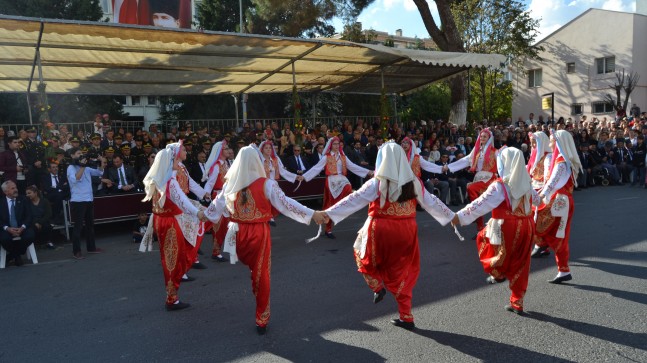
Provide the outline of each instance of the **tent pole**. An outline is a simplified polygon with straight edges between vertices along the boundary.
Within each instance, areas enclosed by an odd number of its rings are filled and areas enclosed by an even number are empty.
[[[40,61],[39,50],[41,42],[44,29],[44,22],[41,21],[38,39],[36,46],[36,51],[34,57],[30,78],[28,83],[27,92],[27,100],[28,110],[30,125],[33,124],[31,108],[30,97],[30,91],[35,69],[37,62],[39,63],[39,70],[41,81],[42,83],[42,70],[40,70]]]

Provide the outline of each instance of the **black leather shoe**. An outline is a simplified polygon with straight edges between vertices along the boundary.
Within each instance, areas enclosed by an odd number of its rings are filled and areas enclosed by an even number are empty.
[[[555,277],[554,279],[550,280],[548,280],[549,283],[556,284],[560,284],[563,282],[572,280],[572,277],[570,273],[569,274],[561,277]]]
[[[542,247],[535,245],[531,253],[531,257],[534,258],[538,258],[544,256],[543,252],[545,252],[548,248],[548,246],[544,246]],[[549,251],[547,255],[551,254],[550,253]]]
[[[277,226],[276,222],[274,220],[270,220],[269,223],[270,226],[275,227]]]
[[[22,266],[24,263],[20,255],[16,254],[14,257],[14,262],[16,266]]]
[[[524,315],[524,313],[523,309],[518,309],[510,305],[506,305],[505,308],[507,311],[512,312],[518,315]]]
[[[378,292],[374,292],[373,302],[376,304],[383,300],[384,296],[386,295],[386,291],[385,288],[383,288]]]
[[[200,255],[204,255],[204,254],[201,249],[198,249],[197,254]]]
[[[197,280],[195,279],[197,278],[193,277],[187,275],[186,279],[184,276],[181,280],[183,282],[189,282]]]
[[[175,311],[185,309],[191,306],[189,303],[177,302],[179,303],[173,304],[166,304],[166,310],[169,311]]]
[[[221,262],[226,262],[230,260],[226,257],[222,256],[212,255],[211,257],[214,261]]]
[[[416,327],[415,326],[414,322],[405,322],[399,319],[393,319],[389,322],[394,325],[398,327],[400,327],[410,331],[414,329]]]
[[[336,237],[333,233],[332,235],[332,232],[326,232],[325,235],[327,238],[334,239],[336,239]]]
[[[258,335],[265,335],[267,331],[267,326],[262,326],[256,325],[256,330]]]
[[[196,262],[192,264],[192,269],[208,269],[206,268],[208,267],[200,262]]]
[[[503,282],[507,279],[504,277],[505,278],[500,278],[498,279],[491,275],[486,278],[486,283],[490,284],[494,284]]]

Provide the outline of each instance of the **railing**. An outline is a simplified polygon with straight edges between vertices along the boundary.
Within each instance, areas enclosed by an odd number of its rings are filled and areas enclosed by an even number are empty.
[[[142,130],[147,125],[155,124],[160,126],[159,130],[166,133],[171,131],[173,127],[185,127],[190,124],[193,131],[206,127],[210,129],[220,129],[223,133],[242,128],[243,124],[243,119],[195,119],[193,120],[160,120],[152,123],[141,121],[132,121],[110,120],[110,126],[104,126],[104,129],[112,129],[116,131],[122,128],[124,132],[130,132],[134,134],[137,130]],[[337,125],[342,125],[347,119],[354,127],[359,120],[363,120],[366,125],[371,125],[380,122],[380,116],[333,116],[335,117],[304,118],[303,123],[304,127],[313,128],[317,125],[326,125],[331,129]],[[76,135],[78,131],[82,131],[85,138],[94,132],[94,125],[92,121],[87,122],[73,123],[57,123],[57,129],[65,128],[67,131]],[[259,122],[265,129],[265,126],[275,121],[282,130],[285,123],[289,124],[291,129],[294,129],[294,118],[264,118],[262,119],[247,119],[247,122],[252,129]],[[6,123],[0,125],[6,132],[11,131],[16,135],[22,130],[26,130],[31,127],[35,127],[40,135],[43,130],[42,125],[14,124]],[[399,122],[399,119],[391,119],[390,122]]]

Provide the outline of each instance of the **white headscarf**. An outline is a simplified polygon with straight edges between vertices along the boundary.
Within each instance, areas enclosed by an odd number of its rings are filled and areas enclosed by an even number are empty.
[[[528,172],[532,174],[537,165],[544,155],[546,153],[551,153],[552,151],[549,145],[549,139],[547,135],[542,131],[529,134],[530,138],[536,141],[536,147],[532,150],[529,161],[527,167]]]
[[[384,206],[387,196],[390,202],[396,202],[401,194],[402,186],[407,183],[416,180],[408,161],[405,153],[401,146],[394,142],[387,142],[379,149],[376,164],[375,178],[379,181],[379,189],[380,207]],[[418,187],[415,191],[419,192]]]
[[[335,136],[335,137],[330,138],[324,147],[323,152],[322,150],[322,155],[328,155],[332,150],[332,144],[334,141],[338,141],[341,145],[342,142],[339,137]],[[339,151],[338,151],[340,155],[345,155],[343,151],[343,149],[340,144]]]
[[[530,204],[532,187],[530,177],[525,168],[525,160],[521,151],[515,148],[503,148],[498,152],[497,159],[497,164],[498,172],[506,188],[507,196],[510,207],[513,211],[518,207],[519,203],[524,196],[529,196],[526,199],[526,212],[530,211]]]
[[[264,167],[258,152],[254,147],[246,146],[241,148],[236,158],[225,176],[226,183],[224,193],[228,209],[233,213],[233,204],[239,191],[247,187],[258,179],[266,177]]]
[[[550,169],[551,174],[559,154],[564,158],[564,159],[571,171],[573,178],[574,185],[577,186],[577,178],[579,173],[582,169],[582,167],[572,135],[567,130],[561,130],[555,131],[551,129],[551,134],[554,138],[555,142],[553,150],[553,154]]]
[[[167,144],[165,148],[157,153],[150,169],[144,178],[143,183],[145,188],[146,196],[142,201],[146,201],[151,200],[156,189],[160,193],[159,206],[163,207],[166,198],[165,197],[167,183],[171,178],[173,174],[173,164],[182,147],[182,141],[179,142],[175,143]]]
[[[212,148],[209,156],[205,164],[205,170],[202,177],[201,181],[203,182],[207,180],[212,167],[219,160],[223,150],[224,150],[227,145],[227,141],[223,140],[215,144]]]
[[[409,152],[405,152],[405,154],[409,162],[409,164],[412,164],[415,155],[419,155],[418,149],[413,141],[413,140],[408,137],[405,137],[402,141],[402,143],[407,142],[410,146]]]

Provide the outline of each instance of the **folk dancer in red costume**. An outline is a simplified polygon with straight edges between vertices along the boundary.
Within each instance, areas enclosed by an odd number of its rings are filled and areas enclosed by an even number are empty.
[[[471,201],[476,200],[488,187],[497,177],[497,173],[496,150],[493,144],[493,137],[492,133],[489,129],[485,129],[480,132],[475,144],[474,148],[469,155],[459,160],[449,164],[447,167],[449,171],[453,173],[463,169],[469,167],[469,171],[475,173],[474,181],[467,185],[467,193]],[[481,231],[484,227],[483,216],[476,219],[478,231]],[[475,235],[472,239],[476,239]]]
[[[485,281],[492,284],[508,279],[511,292],[509,303],[504,309],[519,314],[523,314],[523,304],[528,282],[530,263],[530,254],[534,229],[531,204],[539,204],[539,197],[532,187],[530,178],[525,168],[524,158],[521,151],[515,148],[505,148],[499,151],[497,166],[500,177],[490,184],[484,193],[458,212],[452,221],[453,225],[468,225],[476,219],[491,211],[492,215],[485,228],[478,233],[476,243],[478,253],[485,272],[490,275]]]
[[[205,164],[205,172],[201,180],[205,182],[204,188],[206,192],[211,192],[211,200],[215,200],[218,193],[222,190],[224,183],[224,178],[229,168],[226,159],[227,141],[223,140],[215,144],[212,148],[209,156]],[[218,224],[213,224],[212,230],[213,240],[213,246],[211,258],[219,262],[224,262],[229,260],[222,255],[222,247],[227,231],[227,226],[229,222],[228,217],[223,217]]]
[[[531,142],[532,151],[526,168],[531,178],[533,189],[538,192],[542,189],[548,177],[548,175],[552,158],[552,150],[549,145],[550,143],[549,137],[543,131],[528,134]],[[549,251],[545,249],[541,250],[537,249],[533,249],[533,253],[531,253],[531,257],[539,257],[551,255]],[[539,209],[545,208],[545,205],[541,205],[533,208],[535,211],[535,217],[537,214]]]
[[[348,170],[362,178],[373,176],[373,172],[355,164],[348,159],[340,147],[340,141],[338,137],[333,137],[327,143],[323,151],[324,157],[308,171],[302,175],[305,180],[309,181],[325,170],[326,179],[324,190],[323,208],[325,209],[330,207],[348,195],[352,193],[352,187],[346,176]],[[333,239],[337,238],[332,233],[333,221],[329,221],[326,225],[325,233],[326,237]]]
[[[534,240],[535,244],[533,255],[549,247],[555,252],[555,257],[558,269],[558,273],[555,278],[548,281],[557,284],[572,280],[568,263],[569,257],[569,243],[571,223],[574,209],[574,204],[572,194],[573,190],[577,185],[576,178],[582,168],[573,139],[570,133],[564,130],[559,130],[555,132],[551,130],[550,143],[552,150],[552,160],[549,170],[548,178],[544,186],[539,193],[545,206],[539,209],[537,215]]]
[[[421,169],[431,173],[436,174],[441,174],[443,171],[443,167],[430,162],[420,157],[419,153],[413,141],[409,138],[405,137],[400,144],[404,151],[407,159],[415,176],[419,179],[421,179]]]
[[[205,218],[197,203],[190,200],[186,195],[189,185],[188,176],[181,170],[181,161],[186,158],[186,152],[181,142],[169,144],[162,150],[158,152],[152,165],[143,182],[145,187],[146,195],[143,201],[151,200],[153,215],[150,219],[149,226],[140,246],[140,251],[152,250],[153,228],[158,237],[160,245],[161,262],[163,270],[166,290],[166,309],[170,311],[179,310],[189,307],[188,303],[179,302],[178,290],[183,277],[190,267],[195,257],[190,252],[202,237],[200,231],[201,223],[198,218]]]
[[[298,176],[288,171],[283,165],[280,159],[276,154],[272,140],[266,140],[261,143],[259,147],[261,154],[261,159],[263,163],[267,178],[274,180],[278,180],[282,177],[292,183],[296,180],[302,181],[304,177]],[[273,217],[269,222],[270,225],[275,226],[277,225]]]
[[[226,175],[223,190],[211,204],[205,213],[206,218],[217,224],[222,215],[229,216],[230,221],[223,251],[230,253],[230,262],[235,263],[238,259],[251,270],[252,291],[256,299],[256,311],[255,318],[258,335],[264,335],[270,318],[270,277],[271,255],[271,236],[268,222],[273,215],[279,212],[301,223],[309,224],[311,218],[320,224],[324,218],[322,212],[316,212],[285,196],[275,180],[267,178],[263,164],[256,149],[250,146],[242,148]]]
[[[410,330],[415,327],[411,307],[412,291],[416,284],[420,270],[418,231],[416,220],[416,208],[417,202],[442,225],[449,223],[454,216],[453,212],[431,193],[426,192],[421,182],[414,175],[402,147],[393,141],[383,145],[377,156],[375,178],[368,181],[359,189],[324,211],[335,224],[368,205],[368,217],[354,244],[354,254],[358,269],[373,292],[373,302],[377,303],[382,300],[387,290],[393,294],[398,304],[399,317],[390,321],[394,325]]]

